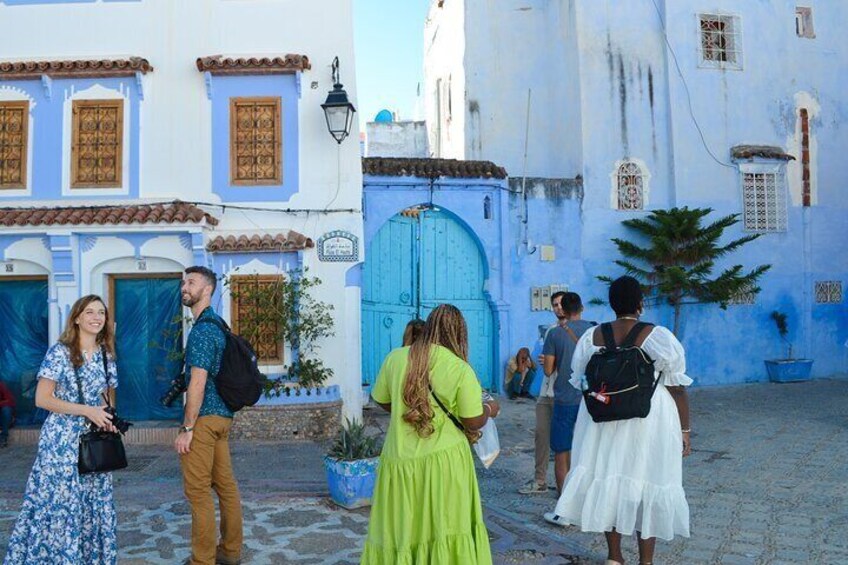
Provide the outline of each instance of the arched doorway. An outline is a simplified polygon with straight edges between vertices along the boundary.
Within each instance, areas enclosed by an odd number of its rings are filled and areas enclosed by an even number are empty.
[[[488,273],[486,260],[474,236],[448,212],[435,208],[414,208],[393,217],[376,233],[370,243],[364,269],[362,308],[363,384],[373,384],[386,353],[401,345],[403,331],[407,322],[415,317],[426,318],[434,307],[441,303],[451,303],[461,310],[468,324],[470,362],[484,387],[491,388],[498,381],[494,371],[494,327],[492,311],[483,289]]]

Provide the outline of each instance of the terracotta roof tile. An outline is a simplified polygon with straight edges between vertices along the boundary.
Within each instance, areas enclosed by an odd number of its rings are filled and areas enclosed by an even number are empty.
[[[217,236],[208,243],[206,251],[213,252],[265,252],[296,251],[314,247],[313,240],[300,233],[291,230],[286,233],[282,233],[274,235],[264,234]]]
[[[750,159],[756,157],[766,159],[783,160],[787,161],[791,160],[795,160],[795,157],[787,153],[779,147],[774,146],[754,145],[738,145],[731,148],[731,155],[733,159]]]
[[[52,77],[69,77],[92,78],[122,76],[133,76],[136,72],[145,73],[152,72],[153,68],[147,59],[139,57],[131,57],[127,59],[71,60],[38,60],[16,61],[0,61],[0,80],[22,80],[36,78],[45,75]]]
[[[277,56],[240,57],[236,58],[217,55],[197,58],[196,64],[199,71],[204,72],[208,71],[214,75],[225,74],[284,74],[311,69],[311,64],[307,55],[286,54]]]
[[[407,158],[393,158],[376,157],[372,158],[363,158],[362,163],[364,174],[378,176],[410,176],[424,178],[450,177],[455,178],[490,178],[503,179],[507,177],[507,170],[488,161],[465,161],[450,159]]]
[[[145,205],[39,208],[0,208],[0,225],[7,227],[70,225],[99,225],[181,223],[200,223],[204,221],[213,226],[218,224],[218,220],[193,204],[176,201],[172,203]]]

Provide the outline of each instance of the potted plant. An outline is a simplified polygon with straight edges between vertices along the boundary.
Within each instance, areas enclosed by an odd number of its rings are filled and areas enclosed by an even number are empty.
[[[774,321],[781,339],[787,347],[787,357],[783,359],[767,360],[765,362],[769,377],[771,382],[793,382],[809,380],[813,361],[809,359],[797,359],[792,356],[792,345],[787,337],[788,331],[787,314],[777,311],[773,311],[770,318]]]
[[[370,505],[375,483],[379,451],[376,438],[366,435],[365,424],[358,420],[351,421],[346,419],[337,439],[323,460],[326,472],[329,491],[333,501],[344,508],[353,509]]]

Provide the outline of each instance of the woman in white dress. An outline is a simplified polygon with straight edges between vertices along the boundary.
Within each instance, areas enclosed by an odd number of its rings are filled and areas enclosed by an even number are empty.
[[[582,401],[575,429],[572,454],[573,464],[554,512],[544,515],[547,521],[561,525],[575,525],[588,532],[604,532],[608,547],[607,565],[620,565],[624,563],[621,547],[622,535],[638,535],[639,565],[651,565],[656,539],[672,540],[674,536],[689,537],[689,508],[682,485],[682,459],[691,453],[688,397],[684,388],[693,382],[685,373],[685,355],[681,344],[669,330],[660,326],[648,326],[638,335],[636,342],[654,361],[660,380],[652,398],[648,417],[599,423],[593,421]],[[610,285],[609,300],[617,318],[612,324],[616,343],[620,344],[637,322],[642,312],[643,295],[638,281],[631,277],[621,277]],[[585,387],[585,370],[590,358],[601,349],[603,342],[600,327],[585,332],[577,344],[572,363],[571,384],[582,391]]]

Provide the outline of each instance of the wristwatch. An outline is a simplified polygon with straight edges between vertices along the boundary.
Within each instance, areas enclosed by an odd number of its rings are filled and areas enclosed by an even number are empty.
[[[191,432],[193,431],[193,427],[185,426],[184,425],[179,428],[181,434],[182,433],[186,433]]]

